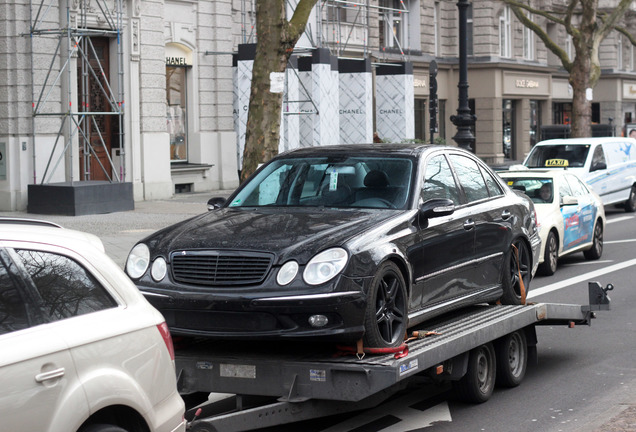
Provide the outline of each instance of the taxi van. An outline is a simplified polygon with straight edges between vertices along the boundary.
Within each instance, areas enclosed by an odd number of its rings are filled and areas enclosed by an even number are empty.
[[[616,205],[624,207],[627,212],[636,212],[636,139],[621,137],[603,137],[601,138],[574,138],[545,140],[538,143],[533,147],[523,163],[524,167],[545,169],[550,168],[571,170],[592,187],[595,192],[600,196],[605,206]]]

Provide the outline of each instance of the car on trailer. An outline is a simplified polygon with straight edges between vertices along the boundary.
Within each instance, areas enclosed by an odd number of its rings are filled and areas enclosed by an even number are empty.
[[[251,339],[322,340],[353,343],[363,338],[365,347],[399,347],[408,328],[446,312],[478,303],[520,304],[537,265],[540,242],[532,200],[510,189],[489,167],[471,153],[455,147],[408,144],[371,144],[304,148],[279,155],[266,164],[227,199],[211,200],[212,211],[151,234],[132,248],[126,263],[126,271],[150,302],[161,311],[174,335],[227,339]]]

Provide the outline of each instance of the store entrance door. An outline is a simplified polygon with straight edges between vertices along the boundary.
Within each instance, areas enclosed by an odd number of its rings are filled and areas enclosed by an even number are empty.
[[[82,180],[110,180],[112,176],[112,167],[108,156],[111,152],[113,133],[112,126],[115,118],[108,114],[98,114],[111,112],[108,94],[109,88],[109,38],[90,38],[82,42],[83,50],[89,61],[78,61],[78,94],[80,111],[91,113],[83,118],[82,126],[83,134],[79,136],[80,171]]]

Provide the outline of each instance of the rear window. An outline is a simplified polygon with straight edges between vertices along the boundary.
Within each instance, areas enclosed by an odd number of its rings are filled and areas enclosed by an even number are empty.
[[[583,167],[587,158],[591,146],[586,144],[575,145],[569,144],[559,144],[557,145],[538,145],[533,148],[525,164],[527,166],[531,168],[560,167]]]
[[[15,249],[16,254],[21,258],[21,263],[30,278],[26,282],[32,282],[31,287],[35,289],[39,297],[37,300],[46,318],[51,322],[110,308],[117,306],[116,302],[90,272],[77,262],[66,256],[48,252],[31,250],[21,250]]]

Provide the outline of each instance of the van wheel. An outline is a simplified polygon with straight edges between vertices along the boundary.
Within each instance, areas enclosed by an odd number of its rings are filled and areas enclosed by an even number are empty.
[[[626,212],[635,212],[636,210],[636,186],[632,186],[629,197],[627,201],[625,201],[625,208]]]
[[[593,234],[593,244],[591,248],[583,252],[586,259],[591,260],[596,260],[600,258],[602,254],[603,248],[603,228],[600,220],[596,222]]]
[[[525,333],[522,329],[505,336],[496,342],[495,347],[497,368],[496,381],[497,385],[504,387],[515,387],[519,385],[525,376],[527,366],[528,350]]]
[[[454,388],[457,394],[458,398],[465,402],[474,403],[482,403],[487,401],[493,393],[496,376],[496,357],[492,342],[478,347],[470,351],[466,374],[458,381],[454,382]]]

